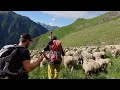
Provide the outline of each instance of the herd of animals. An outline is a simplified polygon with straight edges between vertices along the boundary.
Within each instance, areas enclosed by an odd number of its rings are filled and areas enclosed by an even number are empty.
[[[107,58],[107,54],[109,53],[111,54],[113,58],[118,58],[116,57],[120,56],[120,45],[104,45],[102,46],[90,46],[74,47],[66,47],[64,48],[65,56],[61,57],[63,58],[62,63],[65,68],[69,68],[72,72],[75,68],[75,66],[80,64],[81,65],[83,70],[85,74],[86,79],[89,75],[93,74],[96,74],[102,71],[106,71],[109,64],[111,67],[112,63],[112,62],[108,56]],[[34,62],[41,51],[42,50],[30,50],[31,59],[31,63],[33,63]],[[39,66],[42,67],[46,65],[47,65],[48,61],[48,59],[47,61],[45,57]],[[49,58],[49,52],[46,52],[46,54]]]

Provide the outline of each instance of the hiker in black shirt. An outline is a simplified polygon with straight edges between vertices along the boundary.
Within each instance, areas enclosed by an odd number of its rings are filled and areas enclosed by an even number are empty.
[[[29,77],[28,78],[28,73],[34,69],[38,66],[39,66],[41,61],[42,61],[44,56],[43,55],[39,55],[38,60],[35,62],[31,64],[30,61],[30,54],[28,49],[27,48],[30,44],[32,40],[31,39],[30,35],[28,34],[22,34],[20,37],[20,41],[18,45],[21,47],[20,50],[20,57],[19,59],[17,55],[15,58],[17,59],[15,59],[16,61],[14,63],[13,67],[10,68],[14,68],[10,71],[15,71],[19,69],[20,68],[21,68],[23,72],[19,75],[17,76],[10,75],[9,74],[8,79],[28,79]],[[23,67],[23,68],[20,67],[24,66]]]

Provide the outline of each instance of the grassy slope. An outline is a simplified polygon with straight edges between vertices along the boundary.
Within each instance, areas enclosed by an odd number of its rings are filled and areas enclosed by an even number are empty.
[[[63,45],[64,46],[80,46],[84,45],[83,46],[88,44],[89,45],[93,45],[91,44],[96,45],[102,44],[102,42],[106,42],[106,44],[119,44],[120,40],[119,35],[120,37],[120,18],[114,21],[112,21],[98,25],[96,25],[96,26],[85,29],[78,32],[73,33],[69,35],[62,39]]]
[[[58,29],[54,30],[53,34],[57,36],[59,40],[60,39],[61,39],[70,34],[76,32],[83,30],[87,28],[88,28],[101,24],[101,22],[104,23],[108,21],[102,22],[103,21],[103,17],[107,14],[103,14],[103,15],[96,17],[92,19],[79,19],[75,22],[72,24]],[[35,38],[33,43],[30,47],[30,49],[38,49],[45,46],[48,41],[49,41],[48,36],[50,36],[50,32],[46,33],[48,34],[41,35],[40,37]]]
[[[112,66],[108,66],[107,70],[109,72],[107,73],[101,72],[100,74],[96,76],[97,75],[92,75],[92,76],[88,78],[93,79],[120,79],[120,57],[116,59],[111,59],[113,63],[113,65]],[[82,70],[81,66],[77,67],[79,68],[77,69],[72,72],[68,69],[66,69],[62,66],[61,65],[61,69],[59,77],[61,79],[84,79],[85,78],[84,73]],[[30,78],[29,76],[29,79],[48,79],[47,72],[47,66],[46,66],[42,68],[38,68],[33,71],[30,73],[29,74]]]

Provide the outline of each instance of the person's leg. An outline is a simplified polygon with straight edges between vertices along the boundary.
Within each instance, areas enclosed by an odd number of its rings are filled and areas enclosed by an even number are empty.
[[[54,79],[54,65],[48,64],[48,78],[50,79]]]
[[[55,70],[55,74],[54,78],[57,79],[58,79],[59,74],[60,70],[60,64],[55,64],[55,68],[54,72]]]

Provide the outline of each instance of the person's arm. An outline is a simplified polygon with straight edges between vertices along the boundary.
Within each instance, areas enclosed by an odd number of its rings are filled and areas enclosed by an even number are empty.
[[[38,56],[38,60],[35,62],[31,64],[30,61],[30,55],[28,50],[27,50],[23,53],[22,54],[22,61],[24,69],[26,72],[29,72],[36,68],[36,67],[40,65],[40,63],[43,59],[43,55],[39,56],[41,55]]]
[[[43,50],[42,52],[50,51],[49,50],[49,43]]]
[[[49,59],[46,55],[44,49],[42,52],[43,56],[47,59]]]
[[[50,47],[49,47],[52,43],[52,41],[50,41],[47,46],[43,49],[42,53],[46,59],[50,59],[46,56],[45,52],[50,50]]]
[[[26,72],[29,72],[33,70],[38,66],[40,65],[40,63],[43,59],[43,55],[42,55],[40,56],[39,56],[37,61],[31,64],[30,61],[31,60],[24,60],[23,62],[23,66]]]

